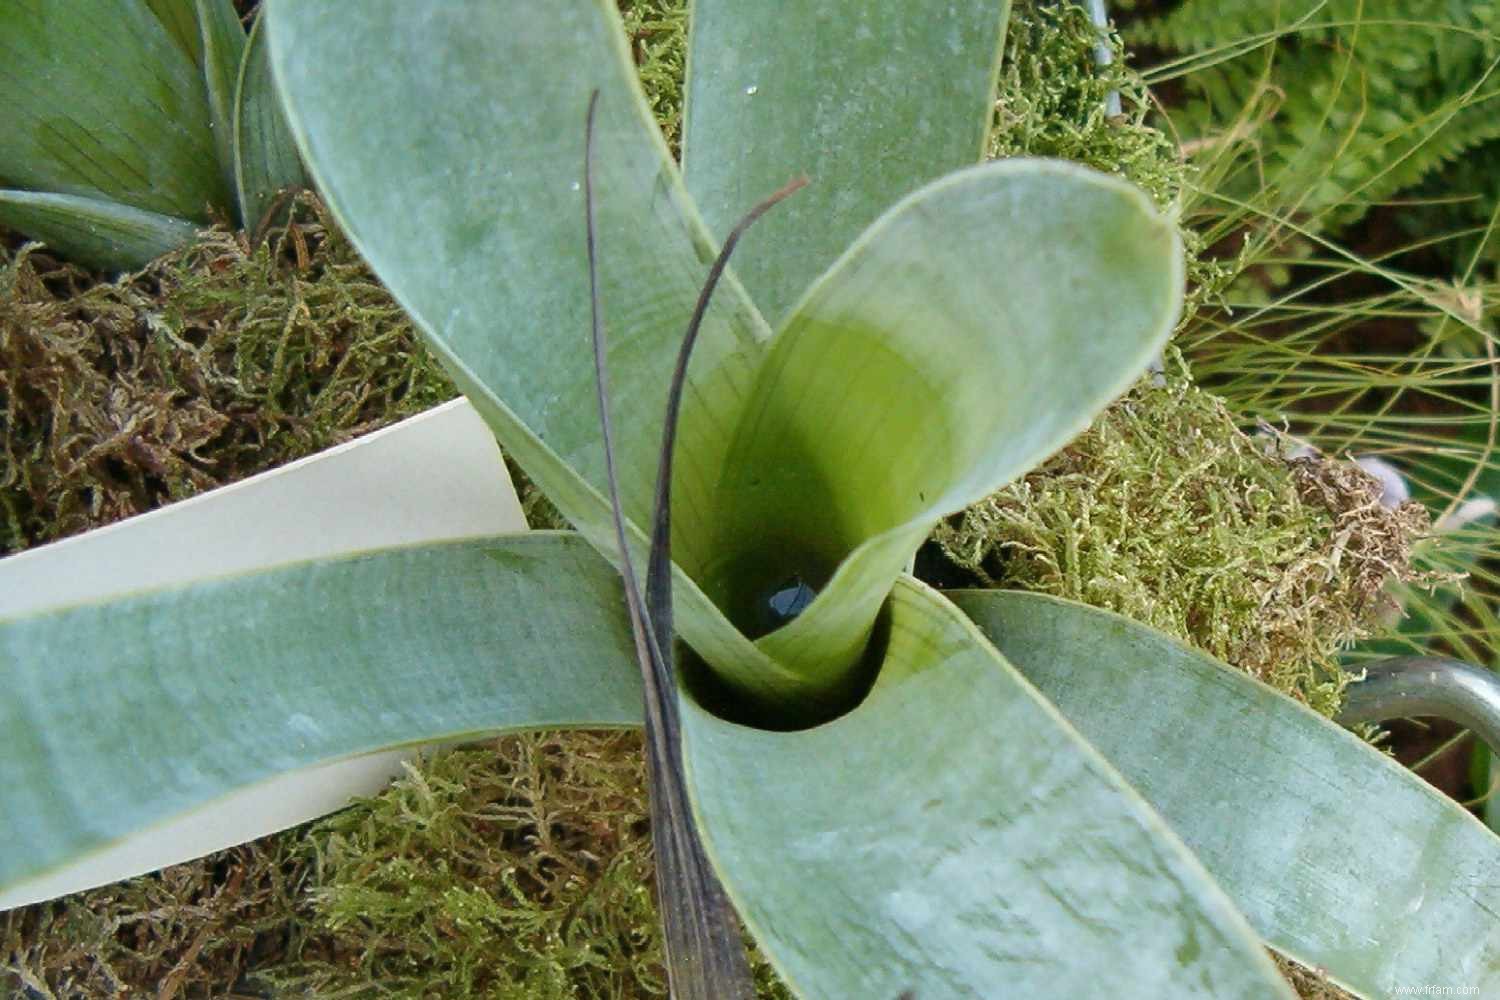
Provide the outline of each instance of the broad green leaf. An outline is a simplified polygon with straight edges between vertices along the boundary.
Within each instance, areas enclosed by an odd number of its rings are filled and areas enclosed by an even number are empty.
[[[308,182],[276,92],[261,22],[259,17],[251,32],[238,77],[233,125],[233,173],[242,225],[252,232],[257,232],[280,192],[308,186]]]
[[[525,531],[524,518],[491,431],[465,401],[456,400],[319,454],[125,521],[0,560],[0,619],[297,562],[385,547]],[[0,910],[53,898],[149,872],[276,832],[344,807],[352,796],[374,794],[399,772],[411,750],[403,749],[358,757],[279,775],[124,839],[45,874],[0,889]]]
[[[193,63],[200,63],[202,58],[202,36],[198,14],[194,4],[185,3],[181,0],[143,0],[182,51]]]
[[[1107,764],[948,601],[908,576],[892,592],[884,671],[864,703],[834,722],[803,732],[779,733],[742,728],[715,718],[684,698],[684,755],[706,848],[760,947],[800,996],[893,998],[907,990],[923,1000],[952,997],[1291,998],[1249,926],[1179,841]]]
[[[591,91],[600,89],[597,186],[601,279],[624,506],[637,525],[649,515],[666,393],[677,349],[713,251],[641,95],[613,5],[602,0],[560,0],[524,10],[476,0],[431,7],[398,0],[372,0],[355,5],[315,0],[271,0],[266,9],[272,63],[304,161],[336,216],[506,448],[575,525],[606,554],[614,548],[593,384],[582,189],[584,118]],[[722,286],[703,326],[684,406],[676,463],[674,554],[691,573],[708,557],[713,485],[768,330],[732,279]],[[676,575],[679,630],[698,652],[722,670],[771,698],[798,691],[799,680],[758,653],[681,571]]]
[[[227,208],[229,202],[216,154],[205,85],[198,68],[150,9],[137,0],[9,0],[0,7],[0,131],[0,176],[9,186],[120,202],[138,209],[206,222],[211,207]]]
[[[604,0],[563,0],[524,12],[483,0],[461,0],[435,9],[398,0],[378,0],[353,6],[328,0],[273,0],[267,7],[272,63],[309,169],[367,258],[441,353],[494,405],[502,405],[595,489],[604,483],[591,361],[582,179],[585,110],[592,90],[599,89],[596,186],[602,301],[611,346],[609,361],[625,508],[638,523],[649,511],[666,391],[678,347],[713,250],[644,103],[616,14]],[[706,320],[695,359],[696,382],[726,366],[747,381],[769,331],[733,284],[723,288]],[[682,425],[734,421],[735,394],[690,392]],[[719,471],[699,468],[699,456],[684,439],[678,465],[703,477]],[[702,487],[677,493],[684,506],[706,498]]]
[[[193,0],[201,39],[201,54],[200,63],[209,102],[210,122],[221,173],[228,189],[235,189],[235,152],[234,125],[237,82],[246,47],[246,35],[231,0]],[[242,216],[242,225],[249,226]]]
[[[1009,7],[1009,0],[984,0],[955,5],[947,0],[905,0],[901,3],[837,0],[766,7],[737,0],[694,0],[686,91],[683,160],[688,187],[713,232],[722,238],[746,208],[799,172],[811,177],[811,186],[749,234],[734,267],[767,319],[778,323],[806,287],[886,208],[922,184],[981,160],[993,113],[993,98]]]
[[[891,209],[811,288],[773,344],[730,452],[716,506],[721,513],[720,564],[709,574],[709,592],[735,619],[792,575],[822,590],[804,614],[758,641],[770,658],[819,679],[837,676],[854,660],[893,581],[940,517],[980,499],[1060,448],[1144,370],[1175,324],[1182,291],[1182,258],[1176,229],[1139,190],[1115,178],[1059,161],[1009,160],[973,167],[933,183]]]
[[[1500,840],[1460,807],[1383,754],[1332,723],[1239,672],[1118,615],[1045,596],[974,590],[950,595],[999,648],[1120,771],[1186,842],[1268,943],[1304,963],[1327,971],[1334,980],[1370,996],[1391,996],[1397,986],[1419,984],[1475,988],[1477,996],[1500,992]]]
[[[0,784],[6,788],[6,810],[0,814],[0,887],[43,871],[162,820],[283,772],[397,746],[537,727],[640,725],[640,682],[615,572],[584,542],[572,534],[536,534],[375,551],[340,559],[313,562],[0,622],[0,665],[6,696],[0,703]]]
[[[139,267],[155,258],[194,241],[200,226],[186,220],[138,209],[115,202],[77,196],[0,189],[0,224],[43,242],[67,258],[90,267],[111,270],[125,270]]]

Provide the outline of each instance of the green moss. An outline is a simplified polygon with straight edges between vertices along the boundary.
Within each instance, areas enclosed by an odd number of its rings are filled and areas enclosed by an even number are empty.
[[[1140,76],[1131,66],[1118,33],[1101,33],[1082,4],[1014,0],[996,98],[996,113],[988,152],[991,157],[1042,156],[1067,159],[1126,179],[1148,192],[1162,210],[1175,214],[1186,187],[1198,180],[1196,169],[1181,157],[1173,140],[1147,122],[1154,105]],[[1195,230],[1179,226],[1187,252],[1188,293],[1184,318],[1190,317],[1202,302],[1214,298],[1228,282],[1232,267],[1204,253],[1203,239]],[[1113,54],[1109,65],[1099,66],[1095,52],[1101,43]],[[1111,116],[1106,108],[1109,95],[1117,95],[1122,113]]]
[[[418,341],[408,320],[310,198],[303,201],[312,218],[251,251],[242,236],[215,230],[195,245],[114,283],[89,284],[84,273],[25,248],[13,254],[0,247],[0,396],[4,409],[0,434],[2,551],[15,551],[159,506],[291,461],[425,409],[457,395],[447,377]]]
[[[686,0],[620,0],[619,7],[626,36],[630,43],[636,66],[647,100],[669,146],[675,155],[680,155],[683,101],[688,29],[688,5]]]
[[[1150,106],[1145,86],[1127,64],[1118,35],[1100,33],[1081,4],[1016,0],[1006,39],[989,153],[992,157],[1043,156],[1066,158],[1128,179],[1148,192],[1162,209],[1170,208],[1178,197],[1188,173],[1169,138],[1144,122]],[[1099,66],[1095,51],[1101,42],[1110,48],[1114,59],[1108,66]],[[1112,92],[1119,95],[1123,114],[1110,116],[1105,101]]]
[[[1174,355],[1171,374],[1143,380],[1070,445],[1025,478],[978,503],[940,527],[935,538],[949,559],[987,584],[1042,591],[1114,610],[1188,641],[1331,716],[1337,710],[1347,677],[1337,664],[1338,651],[1380,627],[1391,606],[1384,592],[1388,583],[1417,579],[1409,564],[1412,542],[1427,529],[1427,514],[1415,503],[1390,512],[1379,503],[1379,484],[1352,463],[1315,457],[1285,459],[1272,452],[1270,439],[1255,440],[1241,433],[1220,401],[1192,385]]]
[[[261,974],[286,995],[539,999],[665,996],[658,917],[651,887],[651,849],[639,738],[636,734],[575,732],[511,737],[486,746],[439,751],[408,771],[389,791],[318,823],[297,845],[318,876],[310,895],[314,926],[330,937],[340,961],[295,961]],[[780,996],[763,964],[757,962],[763,997]]]

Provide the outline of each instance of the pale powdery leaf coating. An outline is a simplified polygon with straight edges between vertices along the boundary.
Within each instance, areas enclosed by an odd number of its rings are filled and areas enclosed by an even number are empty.
[[[1206,882],[1196,861],[1012,668],[979,640],[971,624],[937,594],[906,578],[894,590],[886,664],[878,684],[860,708],[830,724],[797,733],[773,733],[732,726],[689,704],[684,713],[685,747],[705,844],[741,914],[789,985],[805,996],[886,996],[907,988],[925,1000],[955,997],[1095,995],[1099,982],[1114,982],[1122,996],[1278,997],[1275,970],[1228,901]]]
[[[1390,996],[1395,986],[1414,983],[1477,985],[1482,996],[1500,991],[1500,928],[1493,901],[1500,878],[1500,840],[1456,803],[1358,737],[1208,657],[1122,616],[1055,598],[1012,591],[952,591],[955,602],[1108,759],[1175,830],[1268,944],[1368,996]]]
[[[693,7],[683,150],[685,179],[711,230],[721,238],[746,208],[799,172],[809,175],[811,185],[748,236],[735,268],[766,319],[777,325],[812,278],[820,273],[888,206],[944,173],[978,162],[983,152],[1009,3],[902,2],[888,5],[860,0],[779,5],[772,16],[747,17],[737,0],[698,0]]]
[[[468,542],[406,547],[291,566],[7,621],[0,633],[0,663],[5,663],[8,697],[0,702],[0,781],[8,791],[0,817],[0,881],[8,883],[45,870],[274,774],[392,747],[527,727],[640,724],[640,689],[612,570],[577,536],[535,533]]]

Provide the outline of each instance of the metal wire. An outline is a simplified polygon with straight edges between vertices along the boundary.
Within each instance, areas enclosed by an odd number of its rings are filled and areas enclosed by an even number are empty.
[[[1089,0],[1088,7],[1091,19],[1102,35],[1108,31],[1109,20],[1104,0]],[[1102,67],[1111,65],[1113,61],[1113,54],[1107,42],[1102,39],[1095,47],[1095,63]],[[1111,117],[1122,115],[1122,107],[1119,92],[1112,89],[1106,96],[1105,105],[1106,114]]]
[[[1346,702],[1337,720],[1345,725],[1410,717],[1436,717],[1456,722],[1473,732],[1495,752],[1500,754],[1500,677],[1490,671],[1459,660],[1432,656],[1405,656],[1378,661],[1365,667],[1366,677],[1346,687]]]
[[[1079,0],[1073,0],[1082,6],[1086,5],[1093,25],[1099,30],[1100,39],[1095,47],[1094,54],[1096,65],[1106,67],[1113,63],[1113,53],[1106,41],[1109,23],[1105,0],[1087,0],[1086,4]],[[1122,114],[1122,106],[1119,91],[1111,90],[1105,97],[1105,114],[1111,118]]]

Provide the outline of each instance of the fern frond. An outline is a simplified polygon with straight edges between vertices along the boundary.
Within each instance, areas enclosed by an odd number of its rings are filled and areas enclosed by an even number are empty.
[[[1177,50],[1188,55],[1147,79],[1186,73],[1187,101],[1171,116],[1188,149],[1211,149],[1233,141],[1247,144],[1257,168],[1241,180],[1242,194],[1271,192],[1279,205],[1293,205],[1318,228],[1354,222],[1373,204],[1390,199],[1500,134],[1500,3],[1420,0],[1287,0],[1270,4],[1244,0],[1189,0],[1166,15],[1133,28],[1132,39]],[[1222,123],[1236,119],[1249,107],[1266,108],[1251,133],[1227,133]]]

